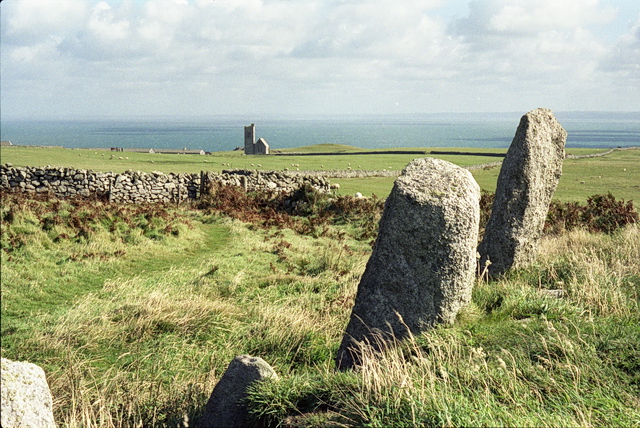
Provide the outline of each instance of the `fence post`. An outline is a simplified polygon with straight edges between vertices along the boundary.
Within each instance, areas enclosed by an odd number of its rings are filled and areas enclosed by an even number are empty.
[[[205,179],[206,176],[204,171],[200,171],[200,185],[199,198],[201,199],[205,193],[206,186]]]

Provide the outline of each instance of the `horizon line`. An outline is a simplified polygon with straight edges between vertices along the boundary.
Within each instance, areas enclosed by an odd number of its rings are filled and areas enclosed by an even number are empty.
[[[345,118],[368,117],[415,117],[460,116],[489,116],[512,115],[523,115],[527,112],[511,111],[474,112],[429,112],[401,113],[309,113],[305,114],[295,113],[223,113],[190,115],[182,114],[171,115],[163,114],[117,115],[58,116],[36,116],[32,117],[24,116],[7,117],[0,114],[0,122],[19,121],[88,121],[111,120],[131,121],[140,120],[206,120],[220,118],[239,120],[246,120],[250,118],[274,120],[281,119]],[[613,110],[551,110],[556,115],[612,115],[629,116],[637,115],[640,120],[640,110],[619,111]]]

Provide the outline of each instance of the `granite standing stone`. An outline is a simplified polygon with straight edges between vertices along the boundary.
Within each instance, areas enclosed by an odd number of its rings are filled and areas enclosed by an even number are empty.
[[[539,108],[528,113],[522,117],[513,140],[502,165],[499,176],[491,215],[488,221],[483,239],[479,247],[481,272],[487,271],[490,276],[500,274],[511,268],[529,263],[535,258],[539,239],[542,233],[551,200],[562,174],[562,167],[567,133],[556,119],[551,110]]]
[[[203,428],[211,428],[244,427],[248,426],[247,415],[247,406],[243,401],[247,395],[247,389],[255,382],[270,378],[277,378],[277,375],[270,365],[260,358],[247,355],[240,355],[233,360],[215,387],[207,403],[204,415],[198,422],[197,426]]]
[[[461,307],[469,302],[475,275],[478,233],[480,189],[470,172],[451,163],[438,159],[424,158],[412,161],[397,180],[386,202],[375,246],[359,285],[354,307],[336,359],[337,368],[346,369],[360,364],[358,343],[367,343],[379,350],[389,341],[406,337],[410,333],[419,333],[438,323],[452,323]]]
[[[44,428],[55,427],[52,396],[44,372],[40,366],[26,362],[16,362],[2,357],[1,362],[1,405],[0,414],[1,426],[14,428],[23,427],[39,427]]]

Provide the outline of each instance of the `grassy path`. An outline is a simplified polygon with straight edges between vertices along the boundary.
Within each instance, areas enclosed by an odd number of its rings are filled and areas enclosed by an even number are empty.
[[[196,224],[201,236],[184,249],[177,252],[170,247],[159,247],[152,251],[144,251],[132,252],[115,260],[101,261],[79,261],[59,258],[55,252],[47,252],[34,261],[18,261],[3,257],[2,318],[2,344],[3,352],[9,350],[25,336],[30,334],[34,323],[40,323],[63,314],[84,296],[90,293],[100,291],[106,282],[115,280],[122,281],[141,275],[148,277],[160,276],[173,267],[188,263],[199,263],[206,257],[224,248],[230,239],[229,227],[218,224]]]
[[[169,251],[165,253],[157,254],[149,254],[132,258],[124,261],[122,270],[116,276],[136,276],[142,273],[151,274],[158,272],[162,272],[172,267],[188,262],[198,263],[204,258],[224,248],[231,238],[229,230],[227,226],[216,224],[198,224],[197,226],[203,233],[202,241],[194,245],[189,247],[182,252],[175,252]]]

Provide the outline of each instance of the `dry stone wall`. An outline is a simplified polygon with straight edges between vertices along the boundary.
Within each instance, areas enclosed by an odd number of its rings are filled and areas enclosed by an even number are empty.
[[[401,170],[309,170],[307,171],[287,171],[287,174],[295,176],[307,176],[331,178],[355,178],[378,177],[397,177],[401,174]]]
[[[218,182],[224,185],[242,186],[248,191],[265,191],[290,192],[304,185],[309,185],[322,192],[328,192],[330,184],[327,178],[289,174],[285,172],[232,170],[220,173],[212,172],[205,172],[198,174],[165,174],[160,172],[146,173],[138,171],[128,171],[124,173],[102,172],[54,166],[38,167],[15,167],[10,164],[0,165],[0,188],[11,191],[39,193],[52,193],[59,197],[90,196],[96,195],[106,197],[111,201],[124,203],[165,202],[181,202],[185,200],[198,198],[208,182]]]
[[[247,191],[255,191],[270,190],[288,193],[304,185],[308,185],[321,192],[328,192],[330,189],[330,183],[327,177],[318,176],[298,172],[280,171],[235,170],[224,170],[221,174],[209,173],[205,180],[216,181],[226,185],[240,186],[244,187],[246,182]]]

